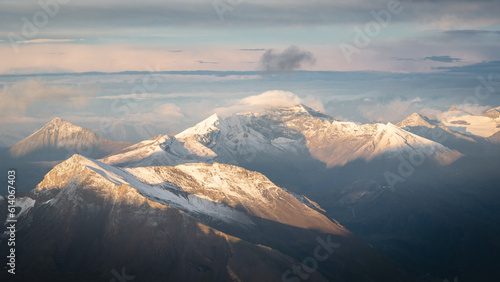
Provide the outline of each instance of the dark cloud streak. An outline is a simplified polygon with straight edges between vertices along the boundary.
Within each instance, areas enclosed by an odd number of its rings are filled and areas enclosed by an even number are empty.
[[[494,74],[492,73],[499,74],[500,72],[500,61],[490,61],[486,62],[483,62],[464,66],[436,67],[432,69],[450,72],[460,73],[464,73],[487,74]]]
[[[260,48],[257,48],[253,49],[238,49],[241,51],[264,51],[267,49]]]
[[[447,63],[458,62],[462,60],[459,58],[455,58],[448,56],[431,56],[429,57],[425,57],[424,60],[428,60],[433,61]]]

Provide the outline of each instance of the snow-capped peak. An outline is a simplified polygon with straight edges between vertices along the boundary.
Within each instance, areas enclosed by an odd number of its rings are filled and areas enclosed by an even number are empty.
[[[58,117],[56,117],[45,125],[39,130],[28,137],[33,136],[40,132],[45,132],[48,134],[53,134],[70,135],[75,133],[77,132],[94,133],[89,129],[84,128],[75,125]]]
[[[195,135],[202,135],[207,133],[208,132],[215,130],[217,125],[219,122],[219,117],[216,112],[214,114],[204,120],[196,125],[183,131],[175,136],[175,138],[180,139]]]
[[[430,122],[428,118],[417,113],[414,113],[409,116],[395,125],[403,128],[406,127],[422,126],[431,128],[435,126],[430,123]]]
[[[68,123],[70,123],[66,121],[59,117],[57,117],[55,118],[48,123],[51,124],[57,124],[55,125],[59,124]]]
[[[41,158],[40,155],[44,156],[43,160],[51,159],[57,157],[61,157],[65,159],[66,154],[73,151],[85,151],[93,146],[105,146],[109,141],[103,138],[91,130],[74,125],[60,118],[55,118],[40,129],[17,143],[9,149],[8,154],[14,158],[28,157]],[[56,152],[52,151],[59,150]]]
[[[36,188],[36,194],[45,193],[59,192],[49,204],[53,205],[62,200],[77,203],[84,202],[90,193],[81,192],[85,190],[94,192],[98,195],[119,202],[136,205],[141,205],[145,199],[181,210],[193,217],[211,222],[215,220],[244,226],[254,226],[251,216],[263,218],[303,228],[325,229],[338,228],[325,217],[297,200],[291,195],[275,185],[264,175],[235,166],[217,163],[211,165],[202,163],[185,164],[177,166],[155,166],[132,168],[119,168],[88,158],[76,154],[58,165],[47,174],[44,179]]]

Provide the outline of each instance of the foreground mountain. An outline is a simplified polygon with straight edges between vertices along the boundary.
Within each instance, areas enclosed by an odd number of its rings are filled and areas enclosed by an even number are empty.
[[[76,154],[50,171],[36,189],[18,200],[18,230],[16,234],[18,274],[15,281],[37,280],[41,281],[99,281],[113,279],[113,271],[124,269],[141,281],[278,281],[282,279],[296,279],[301,275],[312,281],[412,281],[395,264],[362,242],[342,226],[301,202],[272,183],[263,175],[230,165],[218,164],[188,164],[175,167],[116,168]],[[299,267],[300,274],[293,274],[295,267]],[[299,261],[305,261],[306,266],[301,269]]]

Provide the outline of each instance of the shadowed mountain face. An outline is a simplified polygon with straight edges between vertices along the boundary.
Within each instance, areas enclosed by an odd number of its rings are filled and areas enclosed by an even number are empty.
[[[303,268],[301,273],[313,281],[412,281],[393,262],[366,245],[343,227],[307,206],[276,186],[263,175],[229,165],[194,164],[175,167],[156,167],[125,170],[113,167],[76,155],[50,171],[36,189],[19,199],[17,250],[19,279],[40,279],[44,281],[62,281],[67,278],[73,281],[106,280],[112,278],[111,270],[125,267],[129,273],[144,281],[280,281],[284,273],[287,278],[299,277],[291,270],[307,257],[311,268]],[[6,210],[5,201],[1,201],[2,210]]]

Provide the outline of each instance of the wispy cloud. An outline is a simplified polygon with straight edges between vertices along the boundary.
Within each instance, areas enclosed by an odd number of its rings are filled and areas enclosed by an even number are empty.
[[[292,92],[279,90],[273,90],[271,91],[267,91],[261,94],[247,97],[234,101],[228,106],[216,108],[214,112],[220,115],[225,116],[237,113],[248,112],[260,112],[269,108],[284,107],[289,107],[304,103],[315,109],[323,110],[323,106],[320,101],[311,97],[306,97],[306,99],[302,99]]]
[[[448,30],[441,32],[446,35],[457,36],[466,36],[485,35],[500,35],[500,31],[496,30]]]
[[[219,62],[212,62],[206,61],[198,60],[196,61],[200,64],[219,64]]]
[[[21,116],[25,114],[29,106],[33,104],[42,102],[55,106],[65,106],[77,108],[86,105],[90,98],[96,94],[96,89],[85,89],[78,87],[55,85],[51,85],[39,80],[30,79],[28,80],[17,82],[10,85],[5,85],[3,89],[0,92],[0,97],[2,97],[2,102],[0,105],[0,116],[4,117],[11,116]]]
[[[459,58],[455,58],[448,56],[432,56],[430,57],[426,57],[423,59],[432,61],[448,63],[457,62],[461,61],[461,59]]]
[[[58,43],[71,42],[80,41],[84,41],[84,39],[31,39],[33,40],[17,41],[18,43],[31,44],[35,44],[52,43]]]
[[[247,49],[243,48],[245,49],[238,49],[241,51],[249,51],[254,52],[259,51],[263,51],[267,50],[263,48]]]
[[[500,61],[487,61],[489,62],[484,62],[473,64],[461,66],[457,66],[443,67],[445,66],[437,67],[433,68],[437,70],[442,70],[452,72],[465,73],[469,73],[482,74],[487,73],[492,74],[490,73],[496,74],[499,72],[500,68]]]
[[[219,93],[172,93],[168,94],[152,93],[145,93],[143,94],[128,94],[110,95],[95,97],[95,99],[113,100],[116,99],[155,99],[188,98],[209,98],[222,97],[227,96],[227,94]]]
[[[416,103],[420,102],[420,100],[412,101],[406,101],[398,98],[388,102],[380,103],[372,103],[358,106],[358,111],[366,118],[371,122],[390,122],[395,123],[403,119],[414,112],[418,112],[420,108]]]
[[[418,61],[421,59],[409,58],[404,58],[396,57],[392,57],[392,59],[400,61]]]

